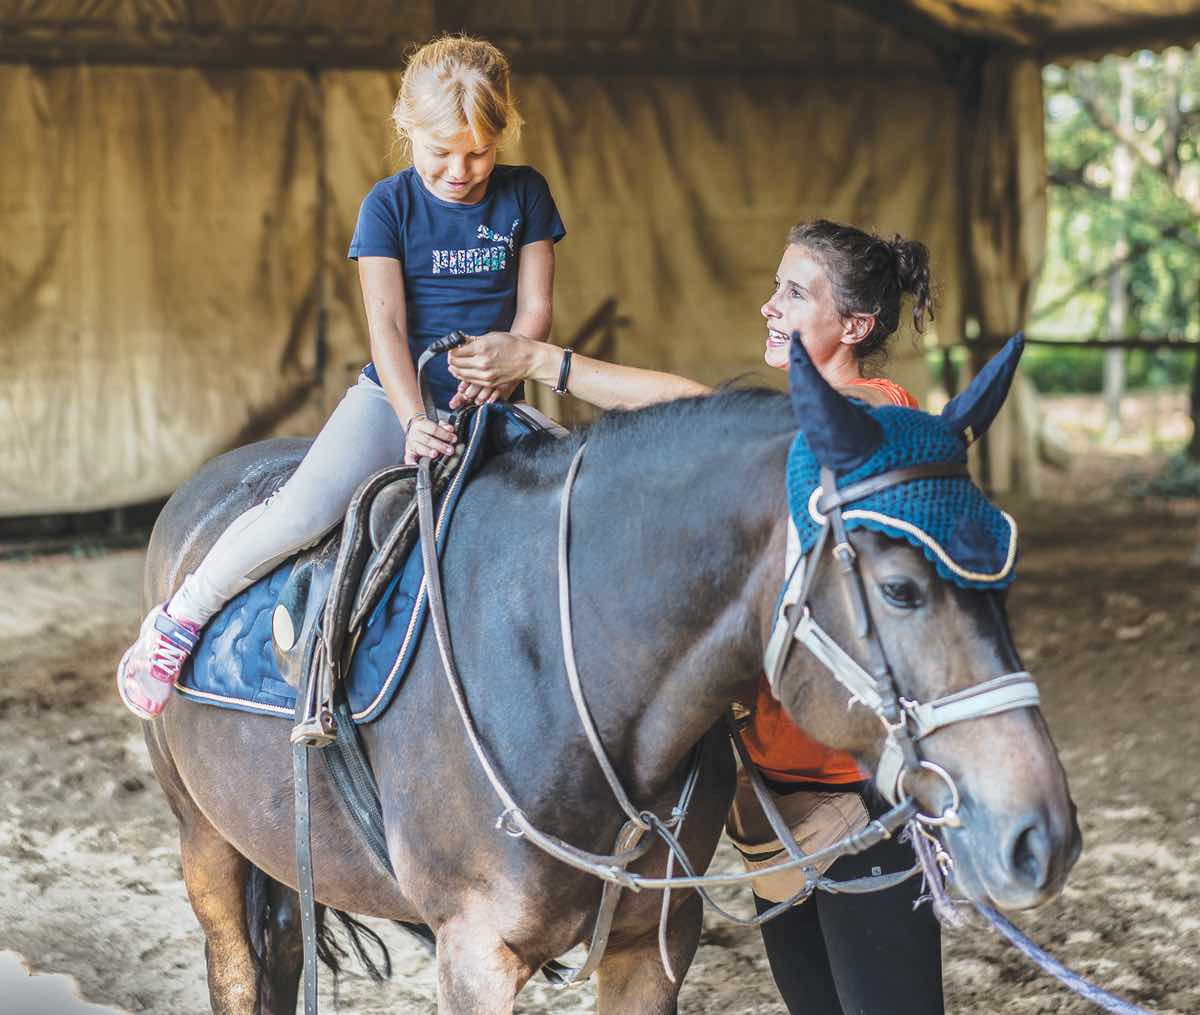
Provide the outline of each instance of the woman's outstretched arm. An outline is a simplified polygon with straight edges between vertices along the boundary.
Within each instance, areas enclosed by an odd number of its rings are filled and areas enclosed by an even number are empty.
[[[518,335],[494,332],[475,339],[450,353],[450,372],[461,381],[494,388],[507,383],[528,379],[553,387],[558,383],[565,350],[546,342],[536,341]],[[669,373],[619,365],[577,354],[572,357],[567,386],[570,394],[601,409],[631,409],[677,398],[707,394],[712,390],[697,382]]]

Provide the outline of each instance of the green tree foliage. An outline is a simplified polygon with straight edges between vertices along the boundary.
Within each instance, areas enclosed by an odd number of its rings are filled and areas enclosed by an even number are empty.
[[[1050,187],[1047,260],[1032,321],[1035,334],[1076,338],[1105,336],[1109,270],[1122,235],[1129,245],[1127,337],[1152,336],[1200,340],[1200,87],[1200,51],[1198,47],[1076,64],[1068,68],[1049,66],[1044,72],[1047,156]],[[1192,367],[1188,354],[1142,355],[1144,366],[1133,364],[1132,382],[1186,381]],[[1124,142],[1134,153],[1135,175],[1130,199],[1115,202],[1110,192],[1114,151]],[[1127,133],[1119,123],[1120,63],[1133,64],[1134,129]],[[1050,362],[1062,354],[1052,350],[1041,358],[1048,375],[1055,373]]]
[[[1029,347],[1022,359],[1022,369],[1032,380],[1039,391],[1046,393],[1100,393],[1103,388],[1103,349],[1068,347],[1058,349],[1043,345]],[[1184,386],[1189,383],[1191,372],[1191,354],[1158,349],[1131,350],[1127,355],[1127,383],[1130,388]]]

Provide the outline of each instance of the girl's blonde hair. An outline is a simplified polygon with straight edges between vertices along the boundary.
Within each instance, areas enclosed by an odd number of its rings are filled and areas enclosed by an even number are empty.
[[[450,139],[468,128],[480,144],[495,142],[498,147],[518,138],[522,122],[510,93],[509,62],[499,49],[487,41],[464,35],[445,34],[423,45],[409,58],[392,112],[393,122],[401,143],[407,143],[414,129],[427,131],[437,138]]]

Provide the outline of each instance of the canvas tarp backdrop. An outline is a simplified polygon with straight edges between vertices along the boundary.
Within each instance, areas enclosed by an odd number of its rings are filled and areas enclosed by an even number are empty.
[[[367,344],[355,269],[344,257],[361,199],[373,182],[403,165],[387,116],[399,81],[398,69],[231,69],[15,63],[0,66],[0,515],[79,511],[131,503],[167,494],[212,454],[272,433],[313,433],[367,357]],[[758,309],[768,295],[788,226],[800,219],[824,216],[921,239],[930,246],[940,292],[939,335],[957,341],[970,290],[972,250],[990,230],[999,251],[1038,249],[1022,237],[1044,225],[1025,205],[966,198],[980,108],[928,50],[861,18],[839,15],[794,53],[792,71],[556,70],[517,72],[514,84],[527,127],[504,161],[533,163],[548,179],[569,231],[558,249],[554,337],[564,343],[601,302],[613,296],[626,319],[613,355],[622,362],[668,369],[712,384],[749,373],[762,383],[781,383],[761,362],[763,326]],[[1021,104],[988,143],[1041,155],[1041,97],[1035,83],[1008,90],[1009,71],[999,68],[988,83]],[[921,393],[925,375],[910,331],[898,340],[888,372]],[[1009,267],[1029,282],[1038,266],[1027,257]],[[327,350],[319,370],[318,334]]]

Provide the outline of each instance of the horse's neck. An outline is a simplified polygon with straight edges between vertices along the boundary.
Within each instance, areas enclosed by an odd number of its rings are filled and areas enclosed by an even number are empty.
[[[590,612],[575,615],[580,671],[590,672],[588,700],[595,700],[605,739],[620,768],[633,776],[633,793],[653,793],[679,766],[692,747],[721,716],[737,693],[758,677],[769,615],[782,578],[786,521],[784,474],[787,440],[776,439],[764,445],[685,462],[640,472],[621,468],[578,498],[572,514],[572,602],[594,604]],[[606,585],[615,592],[606,598],[593,591]]]

